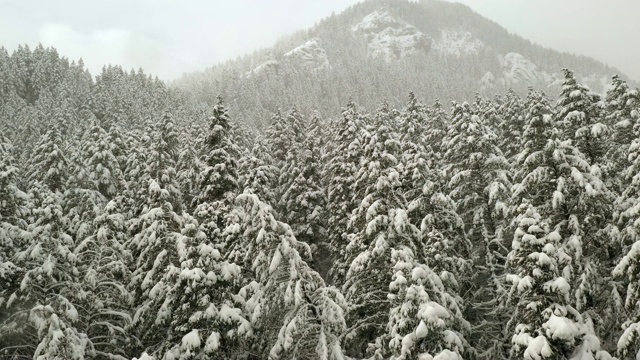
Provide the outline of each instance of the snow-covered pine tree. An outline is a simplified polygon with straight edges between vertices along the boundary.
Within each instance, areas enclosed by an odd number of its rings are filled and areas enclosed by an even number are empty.
[[[117,157],[113,154],[113,150],[116,145],[111,143],[112,138],[109,135],[102,127],[94,124],[84,136],[84,141],[81,145],[80,149],[89,181],[93,183],[96,190],[100,192],[106,199],[111,200],[124,186],[124,180]]]
[[[21,278],[20,287],[14,291],[4,303],[4,307],[11,315],[3,321],[1,332],[4,351],[7,356],[49,359],[61,358],[82,360],[93,353],[86,335],[75,329],[79,319],[77,306],[82,299],[82,294],[79,287],[79,272],[76,264],[78,259],[73,252],[74,244],[73,240],[65,231],[65,220],[62,205],[62,194],[52,191],[46,186],[36,182],[33,189],[31,204],[33,204],[32,217],[33,221],[29,224],[24,244],[14,257],[16,264],[21,270],[20,274]]]
[[[12,294],[20,287],[20,276],[23,270],[16,265],[15,255],[24,245],[22,240],[27,228],[27,210],[26,205],[27,195],[18,189],[18,170],[14,162],[12,154],[12,148],[8,140],[0,134],[0,308],[6,309],[0,313],[0,349],[11,346],[16,338],[12,336],[13,331],[10,318],[16,315],[12,309],[7,309],[7,302]]]
[[[449,116],[439,100],[436,100],[427,110],[426,108],[428,114],[425,135],[425,140],[427,145],[430,146],[433,151],[439,159],[442,152],[441,145],[442,147],[442,141],[447,132],[450,122]]]
[[[413,93],[410,93],[408,101],[404,110],[399,117],[399,120],[401,152],[400,160],[403,166],[401,175],[402,179],[404,192],[408,199],[414,199],[421,193],[421,189],[425,181],[426,174],[433,166],[433,150],[427,143],[425,132],[427,131],[426,122],[426,109],[417,99]]]
[[[80,328],[86,335],[94,350],[97,357],[118,360],[128,359],[128,350],[138,344],[131,342],[127,329],[131,322],[130,310],[132,303],[131,295],[127,288],[131,277],[129,266],[133,261],[131,254],[125,246],[127,237],[126,220],[122,211],[124,200],[120,197],[116,197],[107,203],[104,209],[94,220],[92,234],[79,242],[74,251],[76,256],[81,280],[79,285],[82,296],[83,306],[79,308]]]
[[[239,293],[244,302],[244,316],[251,321],[254,336],[244,344],[244,351],[259,359],[271,358],[286,359],[314,358],[332,360],[342,360],[341,336],[345,330],[345,319],[346,303],[340,292],[335,288],[327,287],[319,274],[311,269],[302,258],[311,256],[308,244],[297,241],[291,229],[287,224],[277,221],[270,206],[262,202],[253,194],[241,194],[237,200],[241,208],[240,219],[242,238],[249,243],[246,264],[252,264],[253,275],[245,278],[245,285]]]
[[[287,155],[292,150],[292,144],[295,140],[295,134],[287,120],[283,117],[280,109],[277,109],[275,113],[271,116],[271,120],[269,126],[266,130],[266,135],[273,152],[275,159],[281,162],[286,161]]]
[[[327,209],[329,216],[327,222],[328,238],[332,260],[344,259],[346,247],[348,243],[347,234],[347,224],[352,211],[356,205],[353,201],[353,195],[355,179],[360,167],[360,163],[362,155],[362,141],[366,134],[364,117],[356,108],[355,102],[350,101],[342,112],[342,116],[332,128],[333,132],[330,136],[330,146],[323,160],[324,168],[322,173],[327,195]],[[331,281],[338,284],[342,284],[346,273],[346,268],[337,265],[334,260],[334,265],[330,271]]]
[[[501,134],[498,145],[508,159],[510,159],[519,152],[520,148],[518,147],[521,142],[522,132],[524,127],[525,105],[520,96],[514,91],[511,88],[498,106],[497,111],[499,118],[503,121],[498,126],[500,129]]]
[[[26,229],[26,203],[27,195],[18,188],[18,180],[19,172],[15,164],[12,153],[12,147],[8,140],[0,134],[0,290],[0,298],[4,297],[16,284],[15,270],[17,270],[13,261],[13,256],[21,245],[18,239],[22,236],[22,232]],[[2,306],[1,300],[0,307]]]
[[[409,222],[406,210],[407,206],[402,189],[398,167],[399,163],[396,157],[400,149],[400,144],[389,126],[389,112],[383,107],[376,115],[375,129],[365,147],[365,157],[357,174],[354,189],[354,202],[358,203],[348,224],[349,242],[344,257],[335,263],[347,268],[343,290],[349,303],[349,310],[347,317],[349,332],[346,337],[346,348],[352,356],[361,356],[377,352],[384,357],[384,346],[381,342],[381,337],[385,334],[390,306],[387,296],[393,273],[391,266],[391,254],[393,250],[405,247],[414,250],[419,236],[419,230]]]
[[[133,348],[134,353],[141,353],[143,349],[152,352],[166,340],[168,328],[168,319],[159,316],[159,312],[168,291],[168,286],[163,279],[170,266],[179,267],[178,241],[177,241],[182,224],[182,219],[173,209],[172,191],[162,188],[158,181],[151,179],[148,184],[147,198],[139,217],[132,220],[129,231],[132,236],[126,243],[126,247],[131,253],[134,260],[132,278],[128,287],[132,294],[134,314],[130,330],[131,336],[135,336],[141,344],[141,348]],[[172,183],[165,178],[165,183]]]
[[[612,83],[605,96],[606,111],[605,122],[608,127],[612,130],[611,143],[608,149],[606,156],[607,161],[603,170],[608,174],[609,183],[609,187],[616,192],[621,193],[628,187],[632,179],[626,176],[620,176],[631,164],[631,160],[629,157],[630,146],[635,138],[640,134],[640,91],[637,89],[630,89],[627,83],[621,79],[617,74],[612,77]]]
[[[192,126],[183,130],[180,135],[180,148],[176,167],[177,177],[185,207],[189,212],[193,212],[193,200],[197,194],[199,173],[197,163],[198,158],[197,149],[194,145],[200,142],[192,140],[199,138],[197,137],[202,134],[200,127],[196,126]]]
[[[238,345],[252,334],[251,323],[243,317],[241,311],[234,302],[233,294],[237,293],[241,269],[238,265],[225,261],[220,253],[200,229],[196,220],[185,213],[183,226],[177,241],[180,267],[170,265],[163,280],[167,287],[166,296],[158,314],[158,322],[169,328],[167,337],[156,352],[159,358],[168,359],[201,359],[211,357],[229,359],[243,358],[247,355]]]
[[[276,186],[280,173],[279,168],[274,165],[274,160],[271,155],[271,149],[268,141],[261,137],[255,140],[255,144],[251,149],[244,152],[238,163],[238,184],[241,191],[258,195],[263,201],[269,204],[276,204]]]
[[[608,134],[609,130],[603,122],[601,111],[601,104],[599,96],[592,93],[583,85],[577,82],[572,71],[567,69],[563,69],[565,78],[562,86],[562,90],[557,105],[557,124],[561,126],[564,132],[563,140],[572,140],[573,144],[579,151],[585,155],[588,162],[593,165],[602,163],[607,150]]]
[[[315,117],[305,132],[306,136],[296,151],[296,161],[298,165],[293,180],[289,183],[280,200],[280,205],[283,221],[290,225],[296,238],[300,241],[304,242],[311,246],[314,257],[311,263],[312,267],[321,274],[323,278],[327,278],[327,272],[330,265],[330,258],[326,245],[326,195],[321,185],[322,181],[320,171],[321,167],[320,163],[322,152],[319,142],[320,130],[319,118]]]
[[[529,105],[523,137],[522,151],[515,158],[513,198],[514,209],[521,204],[530,204],[534,206],[544,221],[555,226],[552,230],[560,234],[562,241],[558,246],[562,246],[563,251],[572,257],[572,275],[566,278],[571,286],[572,306],[585,316],[594,317],[597,332],[602,336],[612,320],[611,316],[613,303],[608,300],[612,286],[610,272],[611,257],[614,243],[609,241],[611,230],[608,224],[613,196],[590,165],[583,154],[568,141],[562,141],[551,110],[545,97],[538,93],[531,92],[529,96]]]
[[[182,195],[180,191],[180,187],[178,183],[176,169],[176,164],[178,157],[179,145],[178,143],[179,139],[170,113],[164,113],[162,121],[157,124],[157,127],[154,131],[149,155],[146,160],[146,173],[149,179],[154,180],[163,191],[169,193],[166,198],[171,204],[174,211],[180,213],[183,209]]]
[[[454,275],[446,270],[451,264],[446,253],[446,239],[435,230],[429,234],[428,245],[443,245],[428,249],[434,256],[423,259],[432,265],[421,263],[410,248],[402,247],[392,250],[391,259],[394,273],[389,287],[391,307],[384,345],[388,344],[391,359],[462,359],[470,350],[463,334],[469,331],[470,325],[463,317],[461,299],[457,292],[458,284]]]
[[[470,283],[471,287],[467,293],[465,315],[470,322],[475,325],[469,338],[472,345],[484,356],[500,356],[490,352],[500,347],[496,344],[501,342],[502,319],[505,315],[498,305],[505,294],[502,286],[507,249],[504,238],[504,231],[511,185],[509,164],[498,147],[496,135],[479,116],[473,113],[468,103],[460,105],[453,103],[451,126],[442,143],[445,176],[448,181],[449,196],[455,201],[458,213],[464,222],[468,239],[471,245],[471,256],[474,278]]]
[[[223,103],[222,98],[218,98],[218,103],[212,108],[212,115],[208,121],[208,131],[201,150],[199,182],[198,187],[198,193],[194,199],[195,217],[210,241],[216,243],[220,241],[219,237],[225,225],[225,215],[228,211],[238,191],[237,174],[237,157],[239,153],[228,135],[231,127],[230,120],[227,110]]]
[[[40,139],[30,158],[27,169],[29,183],[39,181],[46,185],[52,191],[65,192],[68,175],[68,161],[63,150],[63,139],[58,129],[54,126],[44,134]]]
[[[512,358],[537,359],[611,359],[610,355],[601,349],[600,340],[593,333],[593,326],[572,305],[570,279],[572,257],[563,251],[564,247],[560,233],[551,229],[534,207],[525,204],[523,213],[515,221],[517,225],[508,262],[509,268],[508,280],[512,283],[511,296],[517,304],[508,328],[513,332],[511,354]]]
[[[640,300],[640,288],[639,284],[640,274],[640,225],[640,198],[639,194],[640,184],[640,130],[638,125],[634,128],[635,137],[628,149],[630,166],[623,172],[623,183],[628,184],[617,201],[619,210],[616,218],[620,231],[618,238],[619,247],[624,255],[618,262],[612,273],[627,287],[620,290],[624,298],[624,306],[626,313],[623,318],[622,327],[624,331],[617,342],[617,349],[622,358],[631,358],[640,356],[640,311],[638,311]],[[613,298],[614,303],[619,299]]]

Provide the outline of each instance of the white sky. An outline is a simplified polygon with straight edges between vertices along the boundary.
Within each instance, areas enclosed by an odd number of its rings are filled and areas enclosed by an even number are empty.
[[[55,46],[60,54],[71,59],[83,58],[85,64],[95,76],[103,64],[119,64],[128,69],[141,67],[147,72],[168,80],[178,77],[184,72],[199,70],[272,44],[281,36],[311,26],[334,11],[338,13],[359,0],[112,0],[106,1],[88,0],[0,0],[0,45],[12,51],[20,44]],[[640,15],[640,0],[458,0],[513,32],[540,44],[554,49],[588,55],[617,67],[631,77],[640,80]]]

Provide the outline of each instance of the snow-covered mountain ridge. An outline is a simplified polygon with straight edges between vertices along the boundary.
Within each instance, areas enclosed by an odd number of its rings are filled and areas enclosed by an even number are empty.
[[[234,98],[244,95],[245,99],[232,106],[233,110],[250,118],[258,118],[278,107],[287,107],[294,103],[303,111],[334,112],[350,98],[360,105],[374,107],[384,100],[395,106],[402,104],[411,90],[432,99],[438,99],[444,103],[463,98],[471,100],[477,92],[490,96],[512,89],[523,96],[530,86],[553,96],[560,93],[559,81],[563,68],[572,69],[578,80],[595,92],[603,93],[612,76],[620,72],[588,57],[562,53],[537,45],[509,32],[496,23],[474,12],[464,5],[442,1],[366,0],[347,9],[342,13],[329,16],[312,27],[284,37],[273,46],[207,70],[205,74],[189,74],[174,84],[205,102],[213,101],[204,95],[215,93]]]

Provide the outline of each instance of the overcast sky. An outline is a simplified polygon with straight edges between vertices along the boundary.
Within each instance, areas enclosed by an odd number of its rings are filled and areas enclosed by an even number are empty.
[[[128,69],[141,67],[147,72],[168,80],[178,77],[183,73],[198,70],[272,44],[281,36],[296,30],[309,27],[333,11],[340,12],[358,0],[115,0],[104,1],[83,0],[0,0],[0,45],[12,51],[19,44],[55,46],[60,54],[71,59],[82,58],[94,76],[105,63],[119,64]],[[513,32],[547,47],[591,56],[618,68],[636,80],[640,80],[640,8],[639,0],[458,0]]]

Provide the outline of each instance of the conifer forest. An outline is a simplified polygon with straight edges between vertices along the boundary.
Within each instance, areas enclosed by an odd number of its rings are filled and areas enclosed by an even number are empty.
[[[550,89],[533,87],[488,96],[478,88],[475,95],[443,100],[403,87],[403,99],[364,106],[353,97],[340,98],[341,105],[315,109],[293,103],[279,105],[251,120],[235,109],[244,103],[227,91],[194,94],[144,73],[106,65],[99,74],[89,74],[82,61],[66,59],[53,48],[21,46],[13,53],[0,47],[0,359],[202,360],[207,359],[262,360],[290,359],[347,360],[637,359],[640,355],[640,90],[616,74],[601,94],[589,89],[571,69],[557,69],[561,79]]]

